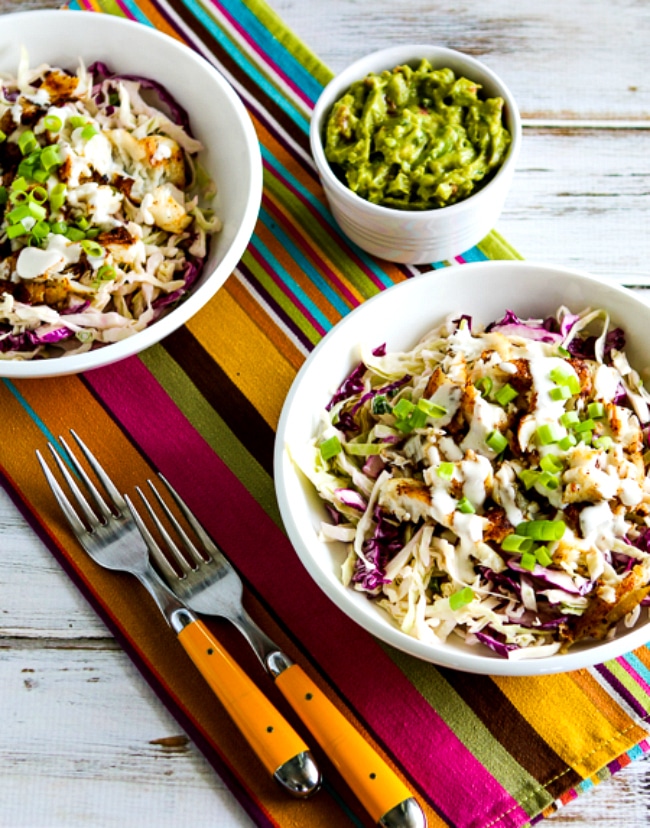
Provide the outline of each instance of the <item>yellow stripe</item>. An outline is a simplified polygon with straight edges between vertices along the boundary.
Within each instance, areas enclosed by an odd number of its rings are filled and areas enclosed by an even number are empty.
[[[252,321],[226,290],[220,290],[209,304],[187,323],[187,327],[196,338],[271,427],[276,428],[282,405],[296,372],[287,359],[276,351],[269,339]],[[236,338],[232,334],[233,330],[237,332]]]
[[[567,764],[583,777],[589,777],[613,757],[622,753],[634,745],[645,733],[631,724],[626,728],[619,729],[589,700],[569,674],[529,677],[525,679],[495,677],[494,681],[522,715]]]

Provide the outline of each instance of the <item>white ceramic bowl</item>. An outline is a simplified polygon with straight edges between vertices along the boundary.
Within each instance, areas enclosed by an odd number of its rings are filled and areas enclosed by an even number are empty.
[[[43,62],[75,70],[81,57],[87,67],[95,61],[104,61],[114,72],[135,74],[160,81],[188,112],[193,132],[205,147],[201,159],[208,173],[217,184],[218,192],[213,204],[224,225],[221,232],[214,235],[202,275],[186,300],[144,330],[123,341],[101,347],[84,354],[38,361],[0,361],[0,376],[16,378],[54,376],[85,371],[128,357],[159,341],[187,321],[215,294],[237,265],[252,235],[259,211],[262,188],[262,169],[260,148],[251,119],[238,96],[225,78],[204,59],[178,41],[147,26],[109,15],[57,10],[38,10],[2,15],[0,26],[0,72],[15,74],[23,44],[27,50],[31,67]]]
[[[500,214],[511,183],[521,144],[521,123],[517,105],[506,85],[485,65],[472,57],[447,48],[416,44],[391,47],[368,55],[348,67],[328,84],[317,101],[310,124],[310,141],[312,154],[332,213],[344,233],[365,251],[389,261],[412,264],[422,264],[447,260],[468,250],[482,240],[493,229]],[[426,57],[435,68],[451,68],[456,74],[480,83],[487,97],[502,97],[505,103],[504,121],[513,139],[504,163],[488,184],[465,200],[443,208],[421,211],[404,211],[370,203],[349,189],[334,173],[325,156],[323,145],[323,131],[331,108],[353,83],[364,78],[369,73],[379,73],[405,63],[415,67]]]
[[[626,333],[626,351],[632,365],[641,373],[650,363],[650,308],[631,292],[577,271],[525,262],[495,262],[490,261],[431,272],[385,290],[350,313],[327,334],[301,368],[288,394],[278,426],[275,451],[275,483],[281,514],[289,537],[302,563],[326,595],[348,616],[382,641],[427,661],[465,671],[492,675],[527,675],[567,671],[599,663],[625,653],[650,640],[650,623],[646,609],[636,627],[607,642],[586,641],[574,645],[568,653],[533,660],[509,661],[482,647],[467,645],[452,634],[446,643],[428,645],[402,632],[389,616],[364,595],[342,585],[339,570],[346,553],[342,544],[327,544],[318,539],[319,524],[326,514],[323,504],[306,478],[294,468],[285,447],[308,442],[316,432],[319,415],[343,379],[359,361],[359,344],[374,347],[385,342],[389,351],[408,348],[449,314],[470,314],[475,321],[485,324],[502,317],[507,308],[522,317],[543,318],[564,305],[575,311],[598,307],[609,309],[613,325],[621,324]]]

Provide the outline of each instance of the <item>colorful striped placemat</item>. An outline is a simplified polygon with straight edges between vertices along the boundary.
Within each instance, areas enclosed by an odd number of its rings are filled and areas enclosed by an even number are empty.
[[[561,675],[514,679],[473,676],[435,667],[383,646],[347,619],[308,578],[284,534],[273,492],[272,459],[274,431],[286,392],[305,357],[325,333],[353,307],[389,285],[417,275],[420,269],[383,263],[363,254],[341,236],[326,206],[309,153],[307,136],[310,111],[330,72],[261,0],[74,0],[71,9],[119,14],[177,37],[202,54],[229,79],[249,109],[262,146],[265,192],[256,232],[239,266],[211,303],[179,331],[141,355],[82,376],[1,383],[0,457],[4,483],[57,557],[164,701],[259,825],[308,828],[369,824],[353,795],[315,748],[328,780],[322,792],[307,802],[289,801],[267,777],[134,580],[100,570],[84,556],[63,524],[36,464],[34,449],[73,427],[94,450],[126,492],[158,470],[172,481],[242,574],[248,610],[401,773],[425,807],[430,826],[452,825],[461,828],[520,828],[548,814],[646,752],[650,701],[650,652],[645,648],[598,667]],[[219,621],[213,627],[233,654],[293,722],[300,726],[238,635]],[[495,233],[453,262],[434,263],[434,269],[482,259],[518,257],[505,241]]]

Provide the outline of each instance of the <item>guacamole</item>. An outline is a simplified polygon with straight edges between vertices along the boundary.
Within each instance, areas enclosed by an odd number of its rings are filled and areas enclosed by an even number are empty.
[[[466,198],[489,181],[504,160],[512,138],[502,122],[503,98],[482,98],[480,85],[463,77],[457,78],[450,68],[433,69],[428,60],[422,60],[416,70],[405,64],[378,74],[371,73],[356,83],[334,104],[325,127],[325,155],[335,172],[351,190],[370,202],[404,210],[429,210],[450,205]]]

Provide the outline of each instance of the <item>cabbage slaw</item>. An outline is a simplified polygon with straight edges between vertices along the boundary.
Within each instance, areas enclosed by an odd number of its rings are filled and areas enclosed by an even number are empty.
[[[650,396],[625,356],[623,330],[611,327],[607,311],[599,309],[573,313],[562,306],[551,319],[520,319],[512,312],[483,329],[467,317],[449,318],[409,351],[388,354],[384,345],[367,352],[333,396],[309,445],[290,446],[291,456],[317,489],[329,513],[319,532],[323,541],[345,543],[349,550],[341,572],[343,582],[378,603],[404,632],[432,645],[454,635],[511,659],[541,657],[568,650],[576,641],[614,636],[619,621],[631,627],[637,621],[650,591],[650,455],[644,430],[650,420]]]
[[[185,295],[198,278],[207,255],[209,236],[220,229],[220,220],[207,205],[216,191],[195,158],[203,147],[192,135],[187,114],[161,85],[147,78],[115,74],[99,61],[86,69],[81,61],[75,73],[44,64],[30,70],[25,49],[15,76],[0,76],[0,359],[38,359],[84,352],[99,345],[116,342],[145,328]]]

